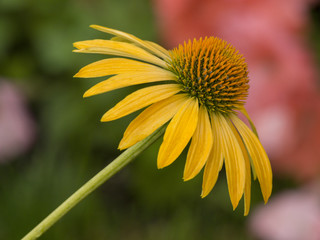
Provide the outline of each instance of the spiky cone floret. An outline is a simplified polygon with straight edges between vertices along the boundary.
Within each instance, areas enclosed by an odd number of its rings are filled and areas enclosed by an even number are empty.
[[[251,170],[254,178],[258,178],[264,200],[267,202],[272,190],[272,172],[268,157],[259,140],[254,126],[244,107],[244,103],[248,94],[249,84],[247,66],[243,57],[231,46],[224,41],[214,37],[186,42],[173,50],[168,51],[155,43],[142,40],[130,34],[96,25],[90,27],[115,36],[109,40],[88,40],[74,43],[75,52],[105,54],[115,56],[92,63],[82,68],[74,77],[88,78],[109,76],[107,80],[102,81],[95,85],[85,92],[84,98],[129,86],[148,83],[150,85],[130,94],[103,115],[101,122],[109,121],[117,119],[139,110],[145,108],[128,126],[119,145],[119,149],[126,149],[150,135],[161,126],[169,122],[159,150],[157,162],[158,168],[163,168],[175,161],[190,141],[183,177],[185,181],[192,179],[204,168],[201,197],[207,196],[216,183],[220,171],[225,164],[229,195],[234,210],[237,206],[240,200],[244,195],[244,215],[248,214],[250,206],[251,190]],[[252,130],[237,117],[240,112],[249,120]]]

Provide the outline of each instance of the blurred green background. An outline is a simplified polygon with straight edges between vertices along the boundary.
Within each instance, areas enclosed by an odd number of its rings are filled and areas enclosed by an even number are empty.
[[[100,116],[133,89],[128,88],[111,92],[87,99],[82,99],[82,93],[100,79],[73,79],[72,76],[83,66],[102,57],[82,54],[72,53],[72,42],[109,36],[89,28],[89,24],[99,24],[132,33],[139,37],[158,42],[157,30],[150,1],[146,0],[96,0],[92,1],[82,0],[50,0],[42,1],[0,0],[0,76],[12,82],[22,90],[36,124],[36,140],[31,148],[24,154],[11,161],[0,165],[0,239],[19,239],[37,224],[71,194],[100,170],[120,154],[117,146],[127,125],[137,114],[109,123],[100,123]],[[169,167],[162,170],[156,169],[156,158],[160,140],[132,163],[92,194],[43,235],[42,239],[229,239],[252,239],[247,231],[242,204],[233,213],[227,190],[227,184],[223,170],[216,186],[210,195],[204,199],[200,199],[201,187],[201,174],[191,181],[183,183],[182,176],[185,159],[185,154]],[[258,184],[253,182],[252,207],[263,201]],[[274,193],[286,187],[294,187],[295,183],[282,179],[275,182]],[[319,37],[319,30],[314,29],[311,34]]]

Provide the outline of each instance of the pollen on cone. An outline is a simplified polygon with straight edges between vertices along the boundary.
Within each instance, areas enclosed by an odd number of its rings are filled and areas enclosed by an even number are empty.
[[[232,112],[242,106],[247,96],[249,87],[248,82],[248,76],[247,65],[243,57],[231,46],[221,39],[213,37],[203,39],[190,41],[171,51],[172,59],[170,69],[177,74],[179,82],[184,86],[184,90],[198,99],[201,104],[206,106],[209,110],[224,112]]]

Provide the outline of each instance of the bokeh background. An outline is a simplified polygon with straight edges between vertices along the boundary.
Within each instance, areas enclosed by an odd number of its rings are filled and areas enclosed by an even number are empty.
[[[157,171],[155,158],[161,141],[157,142],[123,170],[92,194],[43,235],[42,239],[150,239],[154,240],[173,239],[205,239],[320,240],[320,83],[319,79],[320,59],[320,1],[298,0],[269,1],[255,0],[93,0],[46,0],[40,1],[0,0],[0,239],[19,239],[38,223],[71,194],[118,155],[117,145],[127,125],[138,113],[110,123],[100,123],[100,116],[133,89],[128,88],[82,100],[83,92],[98,81],[93,79],[72,79],[73,75],[83,66],[104,56],[98,56],[72,53],[72,43],[81,40],[110,37],[87,27],[91,24],[98,24],[122,30],[159,43],[169,49],[189,38],[211,35],[220,37],[230,42],[246,57],[249,65],[251,87],[247,105],[248,111],[256,124],[261,140],[268,152],[274,172],[274,191],[268,204],[264,207],[258,183],[254,181],[251,212],[248,217],[243,217],[242,201],[233,213],[227,190],[225,175],[222,170],[218,183],[208,197],[201,199],[201,174],[193,180],[183,183],[182,178],[185,154],[169,167]]]

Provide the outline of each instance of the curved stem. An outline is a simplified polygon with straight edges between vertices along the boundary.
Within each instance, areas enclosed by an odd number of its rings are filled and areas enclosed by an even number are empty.
[[[107,180],[130,162],[162,135],[165,127],[163,126],[157,130],[152,134],[143,140],[139,142],[125,151],[107,166],[97,174],[85,184],[66,200],[57,208],[25,236],[22,240],[30,240],[35,239],[39,237],[70,210],[88,195]]]

